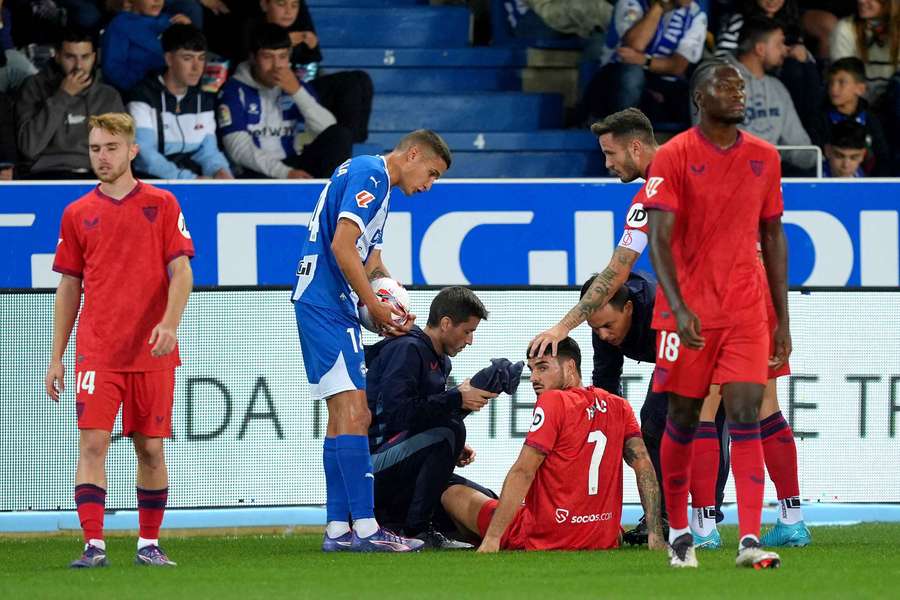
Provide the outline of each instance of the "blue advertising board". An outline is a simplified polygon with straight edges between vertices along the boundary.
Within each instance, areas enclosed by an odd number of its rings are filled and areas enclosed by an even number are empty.
[[[430,192],[407,198],[397,189],[392,197],[384,248],[385,262],[399,281],[416,284],[471,284],[476,285],[579,284],[590,274],[604,268],[617,242],[636,185],[604,180],[457,180],[437,183]],[[198,253],[193,262],[196,285],[267,285],[292,283],[305,226],[324,182],[216,182],[160,183],[178,197]],[[897,286],[900,275],[900,239],[898,221],[900,182],[853,180],[844,182],[804,180],[784,183],[790,283],[795,286]],[[54,287],[59,277],[50,271],[63,207],[90,189],[90,183],[0,183],[0,287]],[[651,270],[647,252],[635,268]]]

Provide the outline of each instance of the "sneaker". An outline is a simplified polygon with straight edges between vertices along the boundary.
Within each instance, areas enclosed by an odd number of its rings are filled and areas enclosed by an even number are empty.
[[[421,550],[424,545],[423,541],[418,539],[401,537],[382,527],[369,537],[361,538],[353,530],[350,550],[356,552],[413,552]]]
[[[171,561],[160,547],[156,545],[149,545],[138,550],[135,560],[135,564],[146,566],[173,567],[178,564]]]
[[[741,540],[741,544],[736,557],[736,566],[741,567],[751,567],[758,570],[765,569],[772,569],[780,567],[781,563],[779,555],[775,552],[764,550],[760,544],[755,538],[749,536]]]
[[[646,517],[642,515],[637,525],[632,529],[624,533],[622,538],[624,542],[630,545],[647,545],[648,541],[648,531],[646,521]],[[663,539],[668,538],[669,528],[668,521],[664,516],[662,519]]]
[[[669,547],[668,552],[670,560],[669,563],[672,568],[698,568],[698,562],[695,555],[692,534],[689,532],[678,537]]]
[[[421,540],[424,544],[421,549],[448,550],[462,550],[475,548],[472,544],[449,538],[442,533],[430,528],[429,529],[413,537],[413,539]]]
[[[90,544],[86,544],[84,551],[81,557],[70,564],[70,568],[85,568],[104,567],[108,566],[106,551]]]
[[[811,542],[811,534],[803,520],[791,525],[782,523],[780,519],[778,519],[775,526],[768,530],[761,538],[761,545],[768,547],[777,547],[781,546],[794,547],[803,547],[808,546]]]
[[[350,551],[353,537],[351,530],[335,538],[328,537],[327,531],[324,535],[322,545],[322,552],[331,552]]]
[[[696,549],[712,550],[721,548],[721,539],[720,534],[717,529],[713,529],[710,534],[705,536],[692,532],[693,542]]]

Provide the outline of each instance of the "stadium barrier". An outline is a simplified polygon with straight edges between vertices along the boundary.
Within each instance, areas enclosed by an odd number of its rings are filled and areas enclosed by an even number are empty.
[[[194,292],[179,331],[183,364],[178,370],[174,412],[174,437],[165,444],[171,479],[169,504],[173,509],[266,507],[276,512],[290,506],[318,506],[324,502],[324,480],[321,474],[321,440],[325,427],[325,407],[310,400],[288,289],[221,288]],[[813,503],[900,503],[900,329],[900,291],[791,291],[790,298],[794,352],[791,361],[793,375],[779,380],[780,406],[797,435],[802,498]],[[0,353],[4,364],[0,380],[0,511],[15,519],[36,511],[71,511],[77,440],[71,343],[65,358],[67,387],[58,406],[45,395],[43,380],[50,350],[53,294],[47,291],[0,292]],[[475,333],[475,344],[453,359],[452,383],[459,383],[495,357],[522,358],[531,336],[552,323],[577,300],[577,290],[545,288],[476,289],[491,314]],[[467,419],[468,440],[478,453],[475,463],[461,471],[465,476],[499,490],[506,472],[517,455],[530,422],[534,396],[525,372],[521,386],[513,398],[504,394]],[[134,453],[128,440],[116,436],[109,452],[108,510],[134,509]],[[652,366],[625,361],[625,395],[637,412],[642,404]],[[412,309],[423,323],[436,289],[411,289]],[[586,382],[591,376],[590,330],[581,326],[574,334],[585,353],[582,368]],[[625,467],[624,502],[640,502],[632,476]],[[229,524],[253,524],[255,519],[236,516],[224,519]],[[320,523],[321,510],[302,517]],[[767,482],[766,498],[774,499],[772,484]],[[725,501],[734,500],[733,488],[729,484]],[[367,344],[376,339],[366,331]]]

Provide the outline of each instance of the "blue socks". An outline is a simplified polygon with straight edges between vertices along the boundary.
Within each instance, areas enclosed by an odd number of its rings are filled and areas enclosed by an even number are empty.
[[[350,506],[339,463],[336,438],[329,438],[325,437],[323,447],[323,463],[326,481],[326,500],[327,522],[350,522]]]
[[[364,435],[340,435],[335,438],[336,457],[345,490],[345,497],[349,502],[349,509],[354,521],[359,519],[374,518],[374,480],[373,467],[369,450],[368,437]],[[330,505],[332,493],[331,483],[328,481],[329,515],[331,510]],[[326,465],[326,476],[329,469]]]

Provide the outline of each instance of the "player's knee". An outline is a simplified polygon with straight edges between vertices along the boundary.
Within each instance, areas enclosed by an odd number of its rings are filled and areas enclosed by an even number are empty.
[[[758,422],[759,418],[759,402],[735,402],[728,416],[731,422],[745,424],[752,424]]]
[[[151,439],[135,443],[135,450],[137,457],[139,463],[149,468],[154,469],[162,467],[164,463],[163,447],[161,441],[156,439]]]
[[[669,402],[668,413],[668,418],[681,427],[695,427],[699,421],[701,407],[701,403],[693,399],[678,397],[671,397]]]
[[[108,445],[104,440],[98,439],[94,439],[92,440],[83,440],[80,446],[80,457],[82,461],[94,463],[101,463],[105,462]]]

